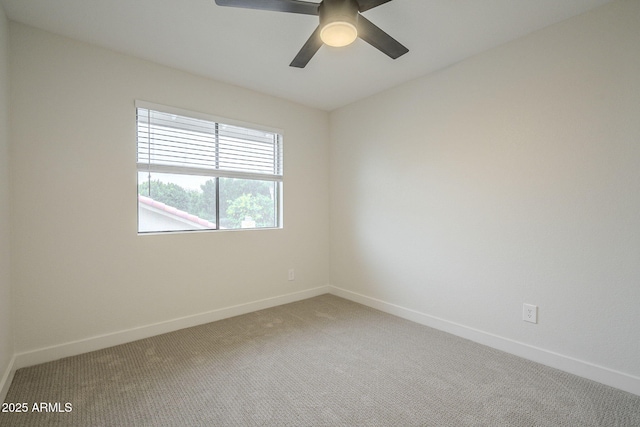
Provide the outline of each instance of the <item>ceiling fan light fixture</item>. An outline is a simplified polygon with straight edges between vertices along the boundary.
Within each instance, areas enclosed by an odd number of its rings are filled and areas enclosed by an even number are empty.
[[[356,27],[349,22],[343,21],[335,21],[327,24],[321,29],[320,37],[324,44],[334,47],[344,47],[354,42],[358,35]]]
[[[360,14],[393,0],[246,0],[215,0],[217,5],[251,9],[265,10],[319,16],[319,24],[289,65],[296,68],[304,68],[311,59],[324,44],[334,47],[343,47],[352,43],[358,37],[394,60],[407,53],[408,49],[388,34]]]

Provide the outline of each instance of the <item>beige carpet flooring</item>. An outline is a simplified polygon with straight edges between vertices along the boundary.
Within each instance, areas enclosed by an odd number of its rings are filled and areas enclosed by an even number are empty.
[[[411,426],[640,426],[640,397],[581,378],[365,307],[334,296],[326,295],[77,356],[18,370],[5,402],[28,403],[28,413],[0,413],[0,426]],[[71,412],[33,412],[33,403],[53,403],[47,408],[64,411],[66,402],[71,404]]]

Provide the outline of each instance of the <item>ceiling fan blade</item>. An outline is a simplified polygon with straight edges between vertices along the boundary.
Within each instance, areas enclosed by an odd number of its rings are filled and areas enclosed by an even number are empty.
[[[357,0],[357,2],[359,6],[359,11],[362,12],[374,8],[390,1],[392,0]]]
[[[228,6],[233,7],[284,12],[312,15],[319,15],[318,11],[319,3],[295,0],[215,0],[215,3],[220,6]]]
[[[318,26],[290,64],[291,67],[304,68],[311,59],[319,49],[323,43],[320,37],[320,26]]]
[[[361,15],[359,14],[357,28],[359,37],[393,59],[396,59],[408,52],[408,49],[392,37],[375,25]]]

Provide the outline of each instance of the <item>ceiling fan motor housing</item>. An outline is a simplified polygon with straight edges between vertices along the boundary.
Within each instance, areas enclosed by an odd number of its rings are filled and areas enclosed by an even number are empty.
[[[320,5],[318,10],[319,12],[320,27],[322,28],[331,23],[340,21],[349,23],[357,28],[357,21],[359,9],[358,3],[354,0],[324,0]]]

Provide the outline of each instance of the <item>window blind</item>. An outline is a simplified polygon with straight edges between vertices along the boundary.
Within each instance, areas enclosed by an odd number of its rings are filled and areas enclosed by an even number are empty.
[[[191,174],[280,181],[283,174],[282,136],[276,132],[248,128],[236,125],[158,110],[137,104],[137,156],[138,170],[172,173]]]

